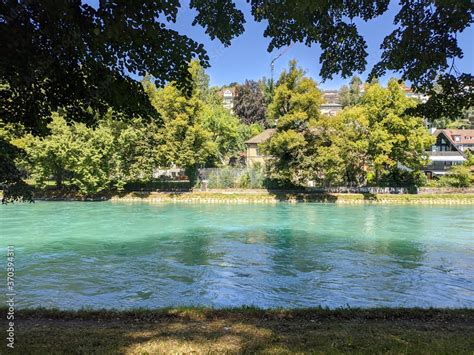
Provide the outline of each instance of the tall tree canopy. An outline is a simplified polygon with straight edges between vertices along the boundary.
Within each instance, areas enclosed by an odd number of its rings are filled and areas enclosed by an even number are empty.
[[[21,120],[27,127],[40,131],[45,128],[44,118],[48,117],[51,111],[61,109],[69,111],[67,116],[75,120],[87,120],[92,118],[85,109],[91,107],[104,112],[111,106],[114,110],[150,115],[154,114],[139,82],[130,78],[129,74],[143,75],[150,73],[159,87],[172,80],[182,89],[190,87],[191,79],[187,64],[194,58],[198,58],[204,67],[208,66],[208,57],[203,45],[166,27],[167,23],[175,22],[180,6],[179,0],[165,1],[100,1],[96,8],[79,0],[69,1],[25,1],[3,0],[0,9],[0,37],[3,49],[0,58],[0,79],[5,86],[1,92],[2,111],[0,116],[5,120]],[[243,32],[243,16],[230,1],[219,1],[219,6],[210,6],[211,2],[204,0],[192,0],[190,6],[198,11],[195,23],[201,24],[212,38],[217,38],[227,45],[234,36]]]
[[[273,100],[269,107],[269,118],[276,124],[277,130],[266,145],[265,149],[272,158],[269,163],[269,177],[282,184],[303,185],[308,179],[306,174],[309,170],[308,165],[309,155],[307,149],[312,149],[307,140],[308,127],[320,117],[319,107],[322,102],[322,96],[316,84],[311,78],[305,77],[305,72],[297,66],[296,60],[290,62],[288,71],[283,71],[278,81]]]
[[[440,110],[448,109],[456,112],[474,105],[474,77],[469,73],[461,73],[456,70],[455,59],[463,57],[463,50],[458,46],[457,35],[473,23],[474,4],[471,0],[448,1],[426,0],[418,1],[400,0],[400,9],[394,20],[395,29],[386,37],[381,45],[381,60],[372,68],[369,81],[390,71],[400,74],[403,81],[411,81],[413,89],[432,95],[432,100],[422,107],[425,115],[433,116]],[[324,79],[331,79],[335,74],[346,78],[356,72],[363,72],[367,65],[367,45],[365,40],[359,33],[354,19],[371,20],[387,12],[390,0],[330,1],[300,0],[296,1],[266,0],[251,0],[253,15],[257,21],[269,21],[264,35],[271,38],[269,50],[289,45],[293,42],[300,42],[308,45],[319,44],[322,52],[320,58],[321,67],[320,76]],[[442,90],[435,94],[434,89],[435,81],[441,86]]]
[[[366,84],[365,91],[357,104],[346,108],[335,117],[318,115],[321,96],[312,80],[304,77],[304,73],[292,61],[289,71],[282,74],[269,110],[271,115],[278,119],[277,130],[264,147],[271,157],[268,162],[269,177],[282,185],[306,186],[310,181],[318,185],[361,185],[368,184],[395,186],[411,186],[419,184],[423,174],[419,171],[427,162],[426,150],[432,145],[433,139],[425,127],[422,118],[407,114],[407,109],[416,106],[416,100],[407,98],[399,83],[395,79],[390,80],[387,88],[381,87],[378,83]]]

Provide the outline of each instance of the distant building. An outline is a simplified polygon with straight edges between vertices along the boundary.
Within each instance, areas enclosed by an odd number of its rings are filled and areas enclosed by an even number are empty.
[[[257,163],[264,164],[265,160],[269,156],[265,156],[260,150],[259,145],[263,143],[269,139],[277,130],[273,128],[271,129],[267,129],[258,135],[253,137],[245,142],[246,146],[247,146],[246,163],[249,167]]]
[[[429,96],[423,94],[415,93],[411,88],[406,86],[407,85],[403,85],[402,88],[404,90],[406,97],[411,98],[417,99],[421,102],[424,103],[428,100]]]
[[[343,107],[340,103],[339,93],[338,90],[326,90],[322,92],[323,96],[324,102],[320,107],[321,114],[325,115],[334,116],[340,111],[341,111]]]
[[[424,170],[427,176],[430,178],[438,177],[447,174],[452,167],[464,163],[466,160],[465,152],[469,149],[474,151],[474,130],[464,130],[460,129],[454,130],[435,130],[432,134],[436,137],[436,141],[428,153],[430,163]]]
[[[343,108],[341,104],[335,103],[325,103],[320,106],[320,110],[321,114],[331,116],[336,116],[338,112],[340,112]]]
[[[221,94],[223,98],[223,106],[230,111],[233,112],[234,102],[234,101],[236,97],[236,92],[235,87],[227,87],[229,88],[224,88],[221,90]]]
[[[468,149],[472,152],[474,152],[474,129],[444,129],[442,130],[437,130],[432,134],[438,136],[442,131],[446,136],[450,138],[456,148],[465,153]]]
[[[338,90],[325,90],[322,92],[323,96],[324,102],[329,104],[340,103],[339,92]]]

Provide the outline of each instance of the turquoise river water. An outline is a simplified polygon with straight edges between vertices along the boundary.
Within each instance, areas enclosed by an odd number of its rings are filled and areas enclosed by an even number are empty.
[[[17,306],[21,308],[42,306],[66,309],[91,308],[152,308],[170,306],[210,306],[219,307],[249,305],[264,307],[308,307],[312,306],[343,307],[405,306],[436,307],[474,307],[474,212],[472,207],[380,205],[346,206],[326,204],[231,205],[219,204],[159,204],[111,202],[38,202],[34,204],[20,204],[0,206],[0,251],[4,258],[0,263],[6,265],[6,251],[8,244],[15,247],[15,287]],[[0,281],[0,292],[6,293],[6,282]],[[0,267],[2,280],[6,280],[5,267]]]

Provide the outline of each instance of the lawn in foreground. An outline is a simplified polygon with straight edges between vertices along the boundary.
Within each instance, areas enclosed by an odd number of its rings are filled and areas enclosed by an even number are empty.
[[[355,309],[333,310],[316,309],[286,310],[261,310],[250,308],[223,310],[181,308],[152,311],[148,310],[124,311],[87,311],[69,312],[49,310],[21,310],[16,313],[16,332],[15,353],[69,353],[97,354],[110,353],[128,354],[207,353],[367,353],[417,353],[428,354],[441,353],[472,354],[474,350],[474,309],[443,310],[435,309],[379,309],[359,310]],[[0,354],[5,350],[4,337]],[[5,309],[2,309],[2,318],[5,319]]]

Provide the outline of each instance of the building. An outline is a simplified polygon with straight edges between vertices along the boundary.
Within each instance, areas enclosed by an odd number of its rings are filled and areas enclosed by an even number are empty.
[[[448,172],[453,166],[463,164],[466,160],[465,152],[469,149],[473,149],[474,141],[474,130],[437,130],[432,133],[436,137],[436,141],[428,153],[430,163],[424,170],[426,174],[429,178],[439,177],[448,173]]]
[[[338,90],[326,90],[322,92],[323,96],[324,102],[320,107],[321,114],[331,116],[335,116],[338,112],[342,110],[343,107],[340,103],[339,94]]]
[[[320,110],[321,114],[331,116],[336,116],[338,112],[340,112],[343,108],[341,104],[335,103],[325,103],[320,106]]]
[[[433,133],[436,135],[442,132],[448,137],[450,138],[453,143],[460,151],[465,152],[468,148],[472,152],[474,152],[474,129],[446,129],[442,130],[437,130]]]
[[[234,101],[236,97],[236,92],[235,87],[227,87],[229,88],[224,88],[221,90],[221,94],[223,98],[223,106],[230,111],[233,112],[234,102]]]
[[[323,98],[325,103],[333,104],[335,103],[339,104],[340,103],[339,96],[339,91],[337,90],[325,90],[321,93],[323,94]]]
[[[402,87],[403,91],[404,90],[406,97],[416,99],[423,103],[425,103],[429,98],[429,96],[422,94],[416,93],[409,87],[403,84]]]
[[[257,163],[264,164],[267,157],[260,151],[259,146],[261,144],[268,140],[276,131],[273,127],[272,129],[268,129],[246,141],[245,143],[247,147],[246,162],[247,166],[251,166]]]

